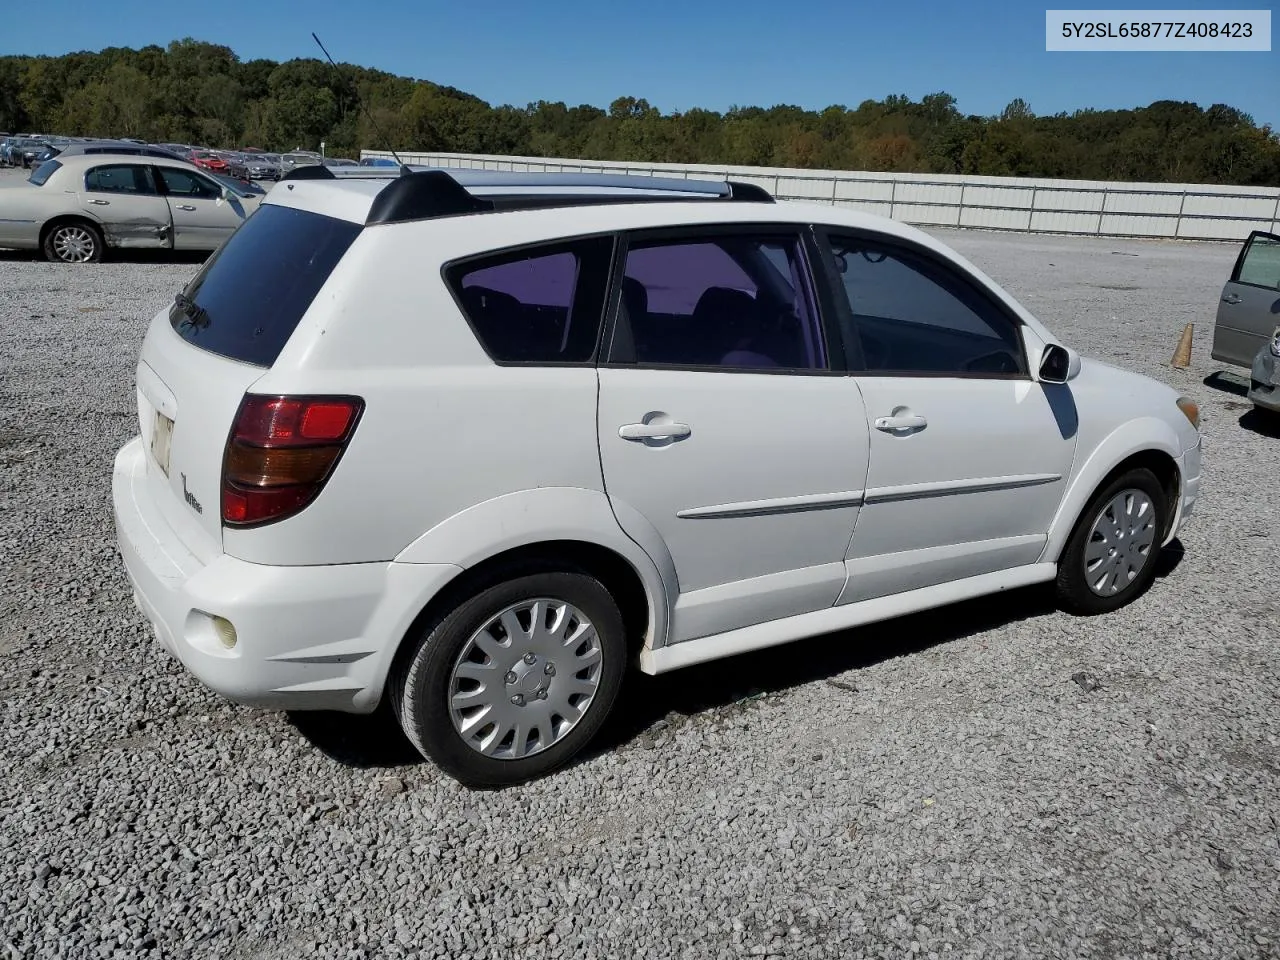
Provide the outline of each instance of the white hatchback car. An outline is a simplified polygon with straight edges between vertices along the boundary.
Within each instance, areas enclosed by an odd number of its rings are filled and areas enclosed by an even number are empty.
[[[388,696],[411,742],[453,776],[475,786],[520,782],[564,763],[601,727],[631,663],[654,673],[1000,591],[1052,580],[1066,609],[1100,614],[1133,600],[1153,579],[1158,554],[1188,518],[1198,494],[1201,449],[1196,406],[1161,383],[1076,356],[981,272],[923,232],[879,217],[826,206],[779,203],[749,184],[604,176],[315,168],[290,174],[149,327],[136,373],[140,433],[115,459],[114,500],[120,547],[140,605],[165,647],[205,684],[235,701],[272,708],[371,711]]]

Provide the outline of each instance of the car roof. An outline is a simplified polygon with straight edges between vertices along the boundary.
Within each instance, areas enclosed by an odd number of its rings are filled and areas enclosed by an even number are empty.
[[[66,170],[74,171],[111,162],[130,163],[143,163],[189,170],[197,169],[194,165],[177,157],[173,158],[132,154],[114,154],[110,153],[92,154],[77,153],[69,156],[62,154],[54,158]]]
[[[119,140],[78,140],[69,142],[63,153],[73,157],[89,150],[95,150],[100,151],[113,149],[137,155],[139,151],[154,151],[158,154],[169,154],[173,153],[168,148],[158,145]]]
[[[725,181],[588,173],[538,173],[449,168],[409,167],[398,171],[366,167],[336,168],[316,167],[290,172],[264,200],[267,204],[290,207],[369,225],[449,217],[454,229],[461,224],[452,216],[467,211],[447,208],[447,202],[468,196],[480,201],[519,198],[537,209],[500,209],[463,219],[481,221],[489,216],[516,217],[531,227],[530,237],[542,231],[544,239],[592,232],[682,225],[749,222],[770,223],[816,222],[865,228],[913,239],[923,233],[905,224],[873,214],[824,204],[776,202],[759,187]],[[397,205],[386,191],[408,192],[406,171],[452,180],[436,184],[448,197],[444,208],[431,209],[434,197],[427,195],[425,207],[409,195],[402,215],[386,215],[387,208]],[[425,178],[418,178],[429,195]],[[514,221],[504,220],[504,230]]]
[[[261,199],[264,206],[281,206],[347,220],[371,228],[366,232],[375,235],[387,229],[395,231],[398,243],[406,243],[425,258],[439,258],[441,262],[497,250],[620,231],[741,224],[767,227],[815,224],[855,232],[871,233],[931,251],[982,282],[1042,339],[1051,336],[1034,316],[974,264],[918,227],[848,206],[811,201],[775,201],[760,188],[726,182],[589,174],[513,173],[462,169],[421,169],[415,172],[446,175],[457,189],[475,199],[506,197],[528,199],[538,183],[555,197],[557,204],[475,212],[480,215],[435,214],[409,210],[420,214],[391,220],[378,218],[390,206],[383,192],[411,178],[376,168],[307,168],[311,173],[288,175]],[[670,199],[652,203],[655,194],[665,193]],[[566,197],[570,182],[581,192]],[[699,190],[703,199],[690,198],[690,191]],[[734,188],[749,187],[735,199]],[[399,239],[399,230],[409,231],[409,238]]]

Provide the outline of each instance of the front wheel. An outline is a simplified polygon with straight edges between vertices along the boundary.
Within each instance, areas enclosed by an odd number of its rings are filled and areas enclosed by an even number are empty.
[[[1069,612],[1087,615],[1106,613],[1126,605],[1144,592],[1153,580],[1164,534],[1168,526],[1168,506],[1165,493],[1155,475],[1145,468],[1134,468],[1116,477],[1096,494],[1080,517],[1059,561],[1056,589],[1060,605]]]
[[[582,573],[554,572],[518,576],[482,591],[426,627],[393,682],[392,702],[406,735],[418,750],[465,786],[496,787],[520,783],[546,774],[567,762],[598,732],[617,697],[626,668],[627,646],[621,615],[612,597],[599,581]]]
[[[85,221],[68,221],[55,226],[47,232],[43,245],[43,250],[46,260],[69,263],[80,263],[101,261],[103,253],[103,239],[97,228]]]

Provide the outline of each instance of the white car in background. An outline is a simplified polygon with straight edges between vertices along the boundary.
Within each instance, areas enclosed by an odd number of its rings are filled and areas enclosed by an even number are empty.
[[[257,208],[261,196],[229,188],[188,162],[147,156],[98,154],[55,157],[40,165],[26,181],[0,182],[0,247],[42,251],[47,259],[71,264],[101,260],[108,248],[135,249],[214,250]]]
[[[259,707],[370,712],[387,696],[411,742],[453,776],[471,785],[511,784],[548,772],[577,753],[604,722],[630,664],[655,673],[1031,584],[1052,582],[1064,608],[1102,614],[1136,599],[1154,578],[1158,556],[1188,519],[1200,489],[1201,447],[1196,405],[1159,382],[1077,356],[985,275],[929,235],[891,220],[828,206],[779,203],[749,184],[596,175],[314,167],[288,175],[148,329],[137,368],[139,435],[116,456],[113,499],[121,553],[139,605],[165,648],[214,691]]]

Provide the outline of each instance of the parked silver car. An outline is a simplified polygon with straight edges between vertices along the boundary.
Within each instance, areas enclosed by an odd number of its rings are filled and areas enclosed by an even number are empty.
[[[244,160],[243,166],[246,179],[255,180],[279,180],[282,174],[280,158],[277,154],[261,153],[243,154]]]
[[[294,151],[281,155],[281,161],[282,175],[302,166],[319,165],[323,163],[323,158],[318,154],[308,151]]]
[[[1248,398],[1259,408],[1280,413],[1280,236],[1255,230],[1243,245],[1230,277],[1223,289],[1214,328],[1212,356],[1216,360],[1251,368],[1251,380]]]
[[[113,155],[84,155],[47,160],[25,181],[0,182],[0,246],[41,251],[48,260],[77,263],[100,260],[108,247],[141,249],[214,250],[258,207],[260,196],[233,190],[188,163],[156,157]]]

